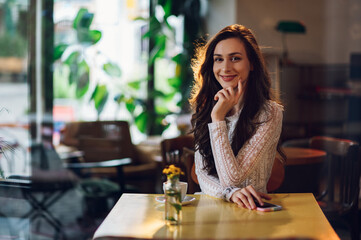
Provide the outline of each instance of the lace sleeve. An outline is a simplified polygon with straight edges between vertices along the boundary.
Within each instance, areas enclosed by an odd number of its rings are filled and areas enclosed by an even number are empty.
[[[210,123],[209,125],[212,150],[219,179],[218,184],[224,188],[231,186],[244,187],[251,184],[259,191],[266,191],[266,187],[272,167],[276,152],[276,147],[280,136],[282,123],[282,112],[283,108],[275,102],[266,105],[265,111],[260,115],[260,119],[263,123],[258,128],[256,132],[249,141],[245,143],[236,156],[233,153],[227,132],[227,126],[225,121]]]
[[[199,182],[200,187],[203,193],[230,201],[230,198],[235,191],[239,189],[240,188],[234,187],[222,187],[218,178],[214,176],[208,175],[208,173],[204,170],[203,159],[202,155],[197,150],[195,153],[195,165],[197,178]]]

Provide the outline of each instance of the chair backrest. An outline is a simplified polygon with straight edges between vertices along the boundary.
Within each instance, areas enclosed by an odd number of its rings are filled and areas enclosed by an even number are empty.
[[[282,184],[284,180],[285,174],[285,170],[284,165],[278,157],[276,157],[271,171],[271,175],[268,181],[267,186],[266,188],[269,193],[273,192],[279,188]]]
[[[84,152],[84,157],[85,161],[90,162],[96,162],[120,158],[125,158],[129,157],[136,160],[135,153],[135,148],[132,142],[130,132],[129,126],[128,122],[124,121],[97,121],[95,122],[89,122],[79,123],[79,133],[77,134],[79,143],[78,149]]]
[[[328,192],[327,196],[327,200],[332,202],[336,201],[342,204],[346,210],[353,207],[357,207],[359,194],[360,168],[359,143],[349,140],[330,137],[316,136],[311,138],[309,147],[326,151],[327,155],[328,172],[327,189]]]
[[[282,143],[282,147],[296,147],[309,148],[310,140],[310,138],[299,138],[297,139],[290,139],[283,142]]]
[[[176,165],[180,163],[180,158],[182,155],[184,147],[191,149],[194,149],[194,136],[192,135],[183,135],[178,137],[167,139],[165,139],[161,141],[161,147],[162,159],[163,167],[170,164],[174,164]]]
[[[184,163],[185,168],[185,172],[188,185],[188,191],[186,191],[190,194],[192,194],[196,192],[200,192],[201,191],[200,188],[196,173],[195,172],[194,154],[194,150],[186,147],[183,149],[182,160],[183,165]]]

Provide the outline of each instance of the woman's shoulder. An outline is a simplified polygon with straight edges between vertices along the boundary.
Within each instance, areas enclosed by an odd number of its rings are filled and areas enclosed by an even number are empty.
[[[264,106],[263,110],[260,117],[261,117],[262,120],[264,120],[272,118],[272,116],[280,116],[278,117],[282,118],[282,113],[284,110],[284,106],[279,103],[273,100],[267,100],[267,101]]]
[[[279,103],[273,100],[267,100],[266,105],[265,103],[266,107],[266,110],[271,111],[284,111],[284,109],[283,105],[282,105]]]

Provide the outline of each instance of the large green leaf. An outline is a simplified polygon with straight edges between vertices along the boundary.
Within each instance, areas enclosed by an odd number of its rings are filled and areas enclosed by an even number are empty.
[[[134,111],[135,110],[136,106],[135,102],[133,98],[130,98],[126,100],[125,103],[127,109],[132,115]]]
[[[175,95],[178,91],[174,91],[169,93],[168,93],[163,96],[162,99],[167,102],[171,101],[174,97]]]
[[[116,64],[110,62],[103,65],[103,70],[109,75],[113,77],[120,77],[121,75],[121,71],[120,67]]]
[[[64,62],[64,64],[68,65],[70,70],[69,77],[69,84],[73,84],[73,83],[77,82],[79,75],[78,70],[79,72],[79,66],[78,62],[80,58],[81,53],[77,51],[73,51]]]
[[[64,43],[63,43],[61,44],[60,44],[54,47],[54,55],[53,57],[54,61],[60,59],[62,55],[66,49],[69,45]]]
[[[80,43],[94,44],[98,42],[101,38],[102,37],[102,33],[100,31],[96,30],[90,30],[86,28],[79,28],[77,32],[77,36]]]
[[[136,90],[139,90],[142,82],[142,80],[138,80],[136,81],[128,82],[127,85],[132,88]]]
[[[155,16],[152,16],[150,19],[149,27],[149,31],[151,35],[151,36],[155,38],[161,31],[162,33],[162,26],[161,24]]]
[[[150,97],[153,98],[157,98],[158,97],[163,98],[165,96],[164,92],[158,90],[154,90],[150,93]]]
[[[155,110],[157,114],[166,115],[170,113],[170,112],[166,106],[162,106],[159,104],[158,103],[155,107]]]
[[[182,64],[184,61],[184,54],[182,53],[177,54],[176,56],[172,57],[172,61],[173,61],[178,64]]]
[[[179,77],[172,77],[174,78],[169,78],[168,81],[169,85],[175,89],[179,89],[182,84],[182,79]]]
[[[106,85],[100,84],[98,84],[95,88],[90,99],[94,101],[95,108],[97,109],[98,115],[101,113],[104,107],[109,95],[108,92]]]
[[[70,66],[74,64],[77,64],[79,58],[81,54],[81,52],[79,51],[75,51],[71,53],[64,62],[66,64]]]
[[[83,97],[85,95],[89,88],[90,83],[89,70],[90,72],[88,64],[83,60],[78,64],[77,79],[76,97],[79,98]]]
[[[166,45],[166,39],[167,39],[165,35],[161,35],[156,38],[156,41],[155,46],[152,50],[150,54],[149,64],[154,64],[156,58],[161,58],[165,55]]]
[[[164,18],[167,18],[172,15],[171,8],[172,10],[172,0],[159,0],[158,3],[158,4],[162,6],[165,14]]]
[[[145,133],[146,133],[147,127],[147,123],[149,118],[149,114],[146,112],[142,112],[142,113],[135,117],[135,124],[140,132]]]
[[[73,22],[73,28],[77,30],[78,29],[82,28],[89,29],[90,26],[94,17],[94,15],[93,13],[89,13],[87,9],[83,8],[81,8],[78,12],[76,17],[75,18]]]

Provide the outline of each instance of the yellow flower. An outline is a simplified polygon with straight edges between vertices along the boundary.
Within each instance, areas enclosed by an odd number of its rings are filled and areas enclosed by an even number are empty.
[[[179,177],[179,175],[184,174],[180,168],[175,166],[176,165],[171,164],[173,165],[170,165],[170,166],[163,169],[163,174],[166,174],[169,179],[172,179],[176,177]]]

